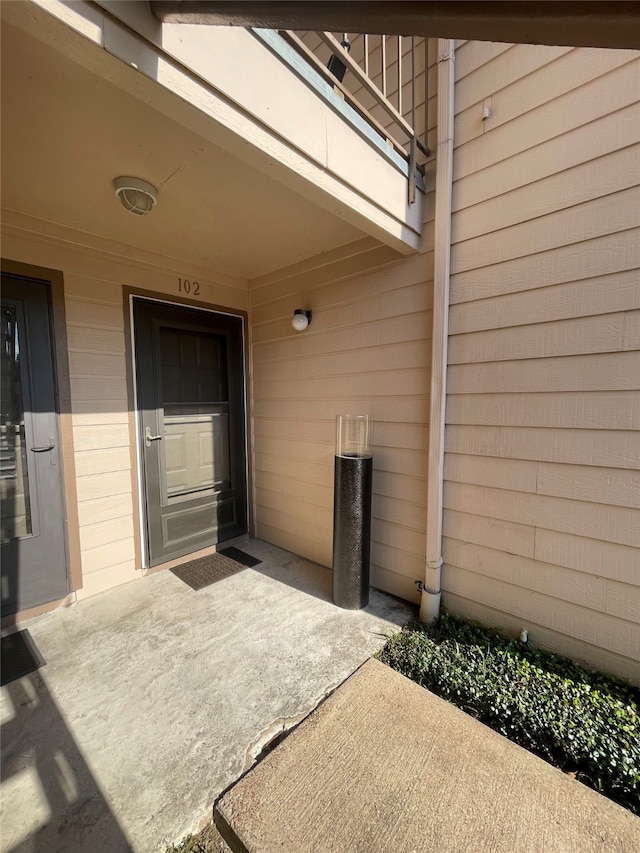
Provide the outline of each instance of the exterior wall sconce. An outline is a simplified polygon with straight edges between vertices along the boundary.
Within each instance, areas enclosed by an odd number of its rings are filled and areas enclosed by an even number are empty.
[[[140,216],[145,216],[156,206],[158,195],[157,189],[149,183],[139,178],[122,176],[114,179],[113,184],[116,196],[122,205],[127,211]]]
[[[299,309],[295,309],[291,322],[293,329],[299,332],[306,330],[312,319],[312,312],[309,310]]]

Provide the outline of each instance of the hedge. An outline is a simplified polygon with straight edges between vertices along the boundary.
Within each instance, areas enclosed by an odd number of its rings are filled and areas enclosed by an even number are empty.
[[[635,813],[640,816],[640,690],[613,677],[583,669],[568,659],[539,650],[443,612],[435,626],[412,625],[390,639],[377,657],[391,667],[465,711],[498,732]]]

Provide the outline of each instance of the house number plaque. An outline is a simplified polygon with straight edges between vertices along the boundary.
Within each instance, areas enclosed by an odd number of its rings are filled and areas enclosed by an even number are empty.
[[[200,284],[196,281],[192,281],[188,279],[178,278],[178,291],[181,293],[196,295],[196,296],[200,294]]]

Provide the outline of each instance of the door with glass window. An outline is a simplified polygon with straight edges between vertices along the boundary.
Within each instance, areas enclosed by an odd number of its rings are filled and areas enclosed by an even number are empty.
[[[240,535],[247,530],[242,318],[233,316],[135,299],[133,307],[139,422],[144,488],[147,544],[150,566],[155,565]]]
[[[2,274],[1,286],[2,346],[1,357],[0,490],[1,498],[1,604],[3,617],[63,598],[69,591],[66,551],[64,507],[59,447],[57,399],[53,356],[49,289],[46,283]]]

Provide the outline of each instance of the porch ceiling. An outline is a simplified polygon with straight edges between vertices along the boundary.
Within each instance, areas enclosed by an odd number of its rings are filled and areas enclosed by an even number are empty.
[[[2,28],[2,207],[235,277],[249,279],[360,238],[363,233],[266,176],[30,35],[5,23]],[[134,217],[122,209],[113,192],[112,180],[119,175],[138,176],[159,188],[158,207],[147,217]]]

